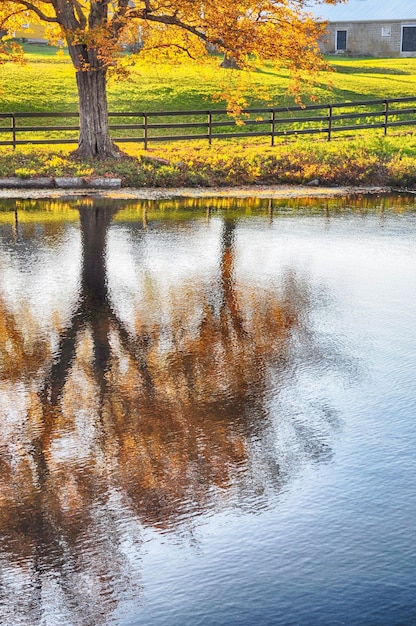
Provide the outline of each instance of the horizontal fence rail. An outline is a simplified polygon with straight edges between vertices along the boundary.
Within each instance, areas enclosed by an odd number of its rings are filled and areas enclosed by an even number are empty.
[[[132,142],[143,144],[146,150],[151,142],[163,141],[206,140],[211,144],[214,139],[269,137],[273,146],[277,138],[305,135],[324,135],[329,142],[337,134],[356,132],[366,129],[382,129],[385,136],[390,128],[416,126],[416,96],[393,99],[385,99],[300,106],[253,108],[244,109],[240,118],[231,117],[225,109],[145,112],[117,112],[109,113],[111,135],[114,141],[120,143]],[[79,117],[75,112],[38,113],[23,113],[0,113],[0,146],[13,146],[26,145],[78,143]]]

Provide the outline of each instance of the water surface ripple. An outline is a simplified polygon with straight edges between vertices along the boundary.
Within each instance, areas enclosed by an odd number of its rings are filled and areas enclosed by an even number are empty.
[[[193,200],[132,203],[85,198],[70,202],[3,202],[0,212],[0,623],[6,626],[84,626],[113,624],[125,626],[409,625],[416,624],[416,492],[415,488],[416,410],[416,215],[412,198],[381,197],[315,201]]]

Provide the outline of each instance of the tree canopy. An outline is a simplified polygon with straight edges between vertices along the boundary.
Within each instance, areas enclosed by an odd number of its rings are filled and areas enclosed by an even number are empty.
[[[184,54],[198,60],[209,54],[209,44],[221,53],[231,56],[240,69],[249,69],[264,61],[288,67],[297,86],[297,80],[303,72],[312,73],[326,66],[319,52],[318,40],[326,25],[316,22],[308,9],[311,3],[306,0],[242,0],[238,2],[210,0],[191,2],[184,0],[62,0],[0,0],[0,27],[10,32],[21,22],[41,22],[45,24],[45,34],[51,41],[61,39],[66,42],[76,73],[79,100],[80,122],[79,154],[86,156],[113,156],[118,153],[109,136],[106,93],[106,82],[108,70],[115,67],[122,51],[134,42],[141,50],[141,55],[154,51],[169,50],[180,56]],[[334,4],[340,0],[316,0],[315,4],[323,3]]]

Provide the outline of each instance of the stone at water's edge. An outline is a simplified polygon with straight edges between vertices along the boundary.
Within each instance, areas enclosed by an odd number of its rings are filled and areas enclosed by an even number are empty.
[[[8,177],[0,178],[0,189],[45,189],[49,188],[68,189],[80,189],[84,188],[105,189],[119,189],[121,186],[121,178],[99,177],[90,177],[86,178],[80,177],[36,177],[30,178]]]
[[[121,178],[97,177],[90,177],[84,179],[86,187],[90,188],[111,189],[117,189],[121,187]]]
[[[23,178],[15,177],[9,177],[5,178],[0,178],[0,188],[20,188],[24,189],[33,188],[48,188],[54,186],[53,179],[52,177]]]
[[[85,187],[85,180],[81,177],[56,177],[54,180],[56,187],[62,189],[69,189],[80,188]]]

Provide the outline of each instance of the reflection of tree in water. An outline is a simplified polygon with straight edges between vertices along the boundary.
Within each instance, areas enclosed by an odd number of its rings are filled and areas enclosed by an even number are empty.
[[[308,294],[306,286],[290,275],[280,292],[259,292],[248,286],[238,286],[234,272],[235,221],[226,219],[223,224],[221,254],[217,280],[208,285],[179,288],[172,299],[169,322],[156,314],[150,324],[136,311],[133,331],[116,314],[109,297],[105,261],[106,233],[115,211],[112,207],[79,208],[83,245],[83,263],[79,299],[68,325],[61,331],[59,344],[53,355],[45,341],[25,339],[5,307],[0,330],[8,359],[1,362],[0,381],[26,379],[25,372],[32,373],[21,401],[25,404],[26,421],[15,425],[9,416],[3,441],[0,517],[4,571],[18,574],[22,592],[10,615],[9,623],[39,623],[49,612],[51,623],[103,624],[122,596],[139,583],[140,570],[134,544],[140,545],[140,529],[143,524],[167,530],[190,521],[193,516],[237,501],[244,507],[257,492],[280,487],[283,477],[272,441],[267,405],[271,378],[289,376],[293,362],[293,339],[296,334],[314,342],[313,334],[307,334]],[[310,457],[326,454],[328,447],[315,433],[309,433]],[[2,598],[0,608],[8,602]]]

